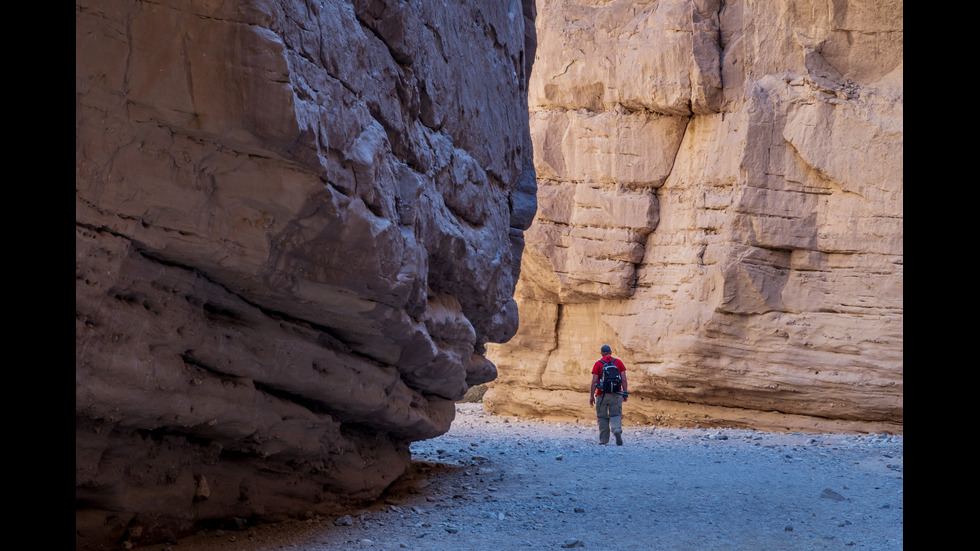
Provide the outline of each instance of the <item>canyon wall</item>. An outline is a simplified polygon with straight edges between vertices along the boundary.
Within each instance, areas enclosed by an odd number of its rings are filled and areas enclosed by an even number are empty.
[[[591,369],[605,343],[627,364],[630,396],[624,410],[625,421],[680,426],[730,426],[780,430],[902,432],[903,418],[903,8],[901,0],[656,0],[538,0],[536,25],[539,44],[528,88],[540,209],[528,233],[517,294],[521,324],[514,340],[489,347],[500,374],[484,396],[485,407],[493,412],[560,418],[595,419],[587,400]]]
[[[535,44],[533,1],[428,3],[376,0],[264,0],[131,2],[126,0],[80,0],[76,5],[76,549],[96,549],[172,540],[203,522],[273,520],[311,513],[330,513],[375,498],[410,465],[409,443],[447,432],[458,400],[471,386],[494,379],[497,369],[485,356],[486,344],[509,340],[519,327],[514,293],[526,230],[537,207],[527,104],[527,81]]]

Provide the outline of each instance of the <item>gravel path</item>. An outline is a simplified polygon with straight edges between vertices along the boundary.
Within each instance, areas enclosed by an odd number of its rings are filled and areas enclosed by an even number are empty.
[[[596,423],[558,423],[486,414],[481,404],[460,403],[451,432],[437,438],[413,444],[413,471],[394,485],[374,505],[341,518],[319,518],[231,531],[211,531],[180,540],[177,545],[146,546],[150,551],[236,551],[376,549],[381,550],[430,550],[591,549],[684,551],[903,550],[903,435],[778,434],[734,429],[676,429],[625,425],[623,446],[598,446]]]

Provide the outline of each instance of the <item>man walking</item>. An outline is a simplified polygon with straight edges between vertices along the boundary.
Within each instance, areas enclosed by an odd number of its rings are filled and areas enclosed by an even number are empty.
[[[627,389],[626,368],[622,361],[611,356],[611,347],[605,344],[601,348],[602,358],[595,363],[592,370],[592,380],[590,392],[590,406],[595,404],[599,429],[599,444],[604,445],[608,443],[611,430],[615,437],[617,445],[622,445],[622,405],[627,399],[628,394]]]

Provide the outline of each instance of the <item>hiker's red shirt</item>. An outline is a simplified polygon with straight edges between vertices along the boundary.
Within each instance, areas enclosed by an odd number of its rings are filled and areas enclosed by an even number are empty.
[[[600,360],[596,361],[592,370],[592,374],[601,376],[601,372],[603,364],[603,361],[612,356],[603,356]],[[620,373],[625,372],[626,368],[622,361],[618,358],[614,358],[614,363],[617,367]],[[604,393],[597,387],[596,392],[596,396],[600,396]]]

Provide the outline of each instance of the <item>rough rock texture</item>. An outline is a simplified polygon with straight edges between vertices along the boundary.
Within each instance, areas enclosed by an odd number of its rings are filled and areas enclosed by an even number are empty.
[[[629,369],[628,421],[680,426],[709,425],[792,430],[901,432],[903,423],[903,17],[901,1],[719,0],[538,0],[536,21],[539,44],[529,86],[534,161],[539,183],[539,211],[529,232],[517,294],[522,320],[515,339],[489,348],[500,374],[483,399],[488,411],[560,418],[595,418],[587,402],[591,367],[602,344],[610,344]]]
[[[192,531],[195,522],[227,518],[273,520],[308,512],[324,513],[378,495],[410,465],[409,443],[447,432],[454,415],[454,403],[473,385],[494,379],[497,369],[485,356],[485,343],[506,341],[518,328],[514,294],[524,236],[537,208],[525,88],[534,46],[534,6],[531,1],[438,3],[371,0],[268,0],[131,2],[124,0],[81,0],[76,5],[76,540],[78,550],[162,540]]]

